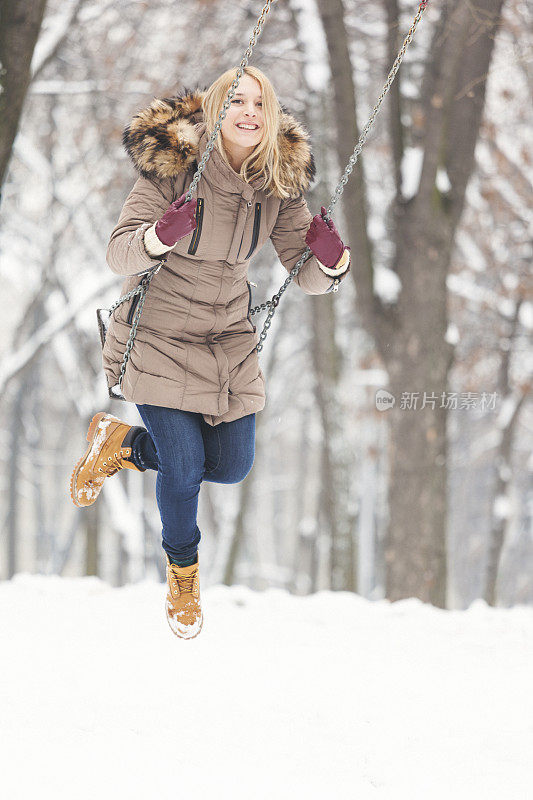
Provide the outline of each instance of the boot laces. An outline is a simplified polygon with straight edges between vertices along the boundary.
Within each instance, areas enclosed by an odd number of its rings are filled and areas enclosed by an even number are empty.
[[[103,463],[101,467],[99,467],[99,471],[104,473],[108,477],[113,475],[121,469],[123,468],[122,460],[123,454],[122,450],[118,453],[110,454]]]
[[[178,565],[171,564],[170,567],[171,573],[179,589],[180,594],[187,593],[193,593],[196,575],[194,572],[191,576],[186,576],[178,575],[175,568],[179,569]]]

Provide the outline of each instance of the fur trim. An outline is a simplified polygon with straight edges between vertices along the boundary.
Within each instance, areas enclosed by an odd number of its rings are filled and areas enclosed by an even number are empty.
[[[171,178],[191,167],[197,157],[200,137],[195,125],[204,120],[201,106],[205,91],[199,89],[189,90],[185,89],[183,93],[172,98],[156,99],[145,109],[135,115],[123,132],[122,141],[137,170],[145,177]],[[309,143],[309,135],[303,127],[283,106],[278,137],[280,157],[280,177],[293,198],[307,191],[316,174],[316,167]]]

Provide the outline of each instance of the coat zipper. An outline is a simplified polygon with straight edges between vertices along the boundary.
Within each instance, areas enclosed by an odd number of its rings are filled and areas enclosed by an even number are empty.
[[[249,298],[248,303],[247,318],[252,326],[254,334],[257,328],[256,327],[253,322],[250,314],[252,302],[252,294],[251,285],[257,286],[256,284],[247,280],[246,282],[248,288]]]
[[[197,199],[196,218],[197,224],[190,244],[188,250],[188,254],[195,254],[197,249],[201,234],[203,217],[204,205],[204,199],[198,197]]]
[[[127,324],[132,324],[135,311],[137,306],[140,299],[140,294],[137,294],[132,300],[128,313],[126,320]]]
[[[255,203],[255,212],[253,228],[252,240],[250,248],[245,258],[245,260],[249,259],[256,247],[258,239],[260,226],[261,216],[261,203]]]
[[[248,304],[247,317],[251,323],[250,312],[252,301],[252,293],[250,283],[251,282],[247,281],[248,294],[249,294]]]

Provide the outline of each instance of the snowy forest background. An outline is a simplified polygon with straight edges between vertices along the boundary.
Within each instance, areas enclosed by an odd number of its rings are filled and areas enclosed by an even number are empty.
[[[200,499],[202,583],[244,583],[257,590],[276,585],[301,595],[321,589],[347,589],[372,599],[416,596],[440,606],[465,609],[478,596],[502,606],[533,603],[532,382],[533,297],[531,284],[533,148],[531,133],[532,59],[532,7],[522,0],[484,0],[478,4],[449,0],[430,3],[333,218],[351,249],[354,267],[338,293],[310,298],[292,285],[282,298],[261,357],[267,383],[267,406],[258,416],[255,466],[244,482],[234,486],[202,485]],[[30,81],[4,178],[0,211],[0,265],[3,293],[0,351],[1,579],[22,571],[71,576],[95,574],[116,585],[165,575],[153,472],[121,474],[107,482],[101,500],[87,511],[73,507],[67,488],[72,467],[83,451],[87,423],[97,410],[107,410],[138,425],[135,406],[109,400],[103,376],[95,308],[109,306],[118,296],[120,281],[105,265],[105,246],[136,175],[120,143],[123,126],[154,97],[166,97],[186,87],[206,87],[225,69],[239,64],[262,4],[248,0],[230,3],[219,0],[41,0],[43,19],[31,62]],[[416,4],[391,0],[277,0],[251,60],[271,78],[281,100],[310,130],[319,177],[307,199],[313,214],[329,199],[416,11]],[[287,275],[268,246],[250,264],[249,278],[256,283],[254,305],[272,295]],[[0,137],[6,138],[7,105],[17,93],[0,75]],[[385,388],[397,398],[393,410],[376,408],[376,392]],[[5,22],[14,4],[4,1],[0,56],[7,51]],[[417,409],[401,407],[401,393],[420,392]],[[421,408],[423,392],[436,393],[434,407]],[[440,408],[442,391],[458,407]]]

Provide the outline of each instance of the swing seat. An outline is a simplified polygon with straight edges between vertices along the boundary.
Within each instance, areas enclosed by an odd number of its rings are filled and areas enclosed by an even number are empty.
[[[109,309],[100,308],[96,310],[99,331],[102,349],[103,349],[112,313]],[[112,387],[108,387],[108,394],[111,399],[126,400],[122,394],[118,383]]]
[[[102,349],[104,346],[106,337],[110,321],[111,313],[109,309],[98,308],[96,311],[98,323],[98,326]]]

